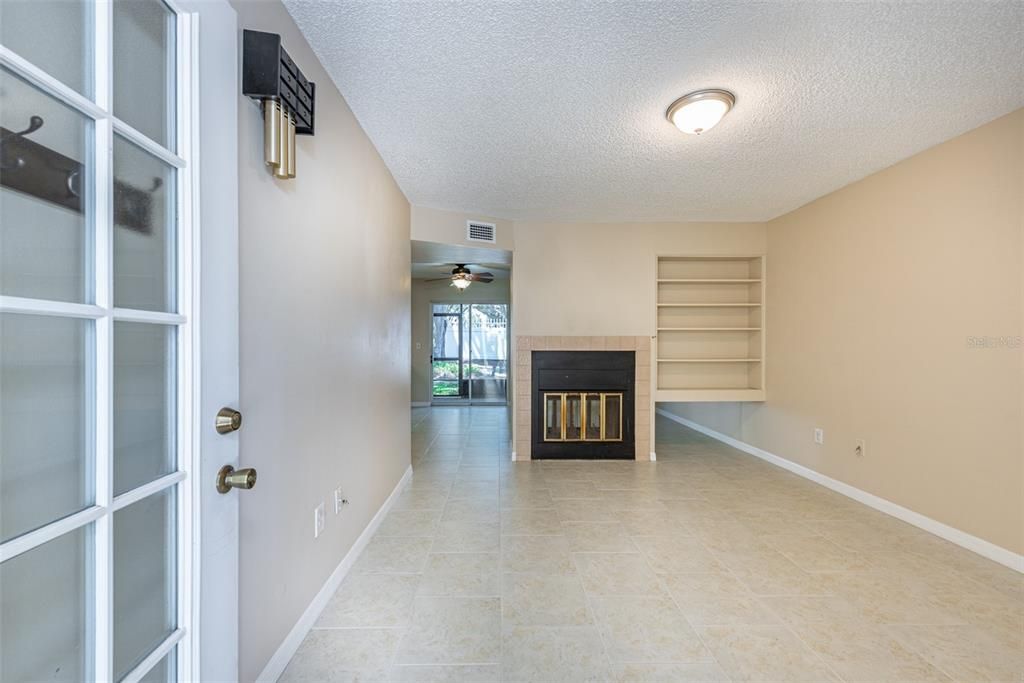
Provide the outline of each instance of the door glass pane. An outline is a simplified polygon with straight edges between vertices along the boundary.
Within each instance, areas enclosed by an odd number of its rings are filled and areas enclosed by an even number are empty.
[[[76,319],[5,313],[0,315],[0,540],[5,541],[88,507],[93,502],[91,430],[93,396],[87,361],[91,340],[91,321]]]
[[[113,647],[115,680],[119,680],[134,668],[176,629],[175,588],[176,578],[175,487],[171,487],[115,512],[113,517]]]
[[[434,361],[432,364],[433,388],[433,395],[439,397],[450,397],[459,395],[458,364],[458,360],[452,361]]]
[[[584,438],[587,440],[599,440],[601,437],[601,423],[602,419],[601,408],[601,398],[600,394],[586,394],[586,421],[585,434]]]
[[[92,525],[68,533],[0,564],[0,630],[3,640],[3,651],[0,657],[0,681],[57,681],[78,682],[93,679],[91,629],[92,597]]]
[[[609,394],[605,396],[605,440],[620,440],[622,437],[622,398],[620,394]]]
[[[81,0],[1,0],[0,5],[0,43],[70,87],[89,97],[92,93],[92,80],[91,47],[93,40],[92,4]]]
[[[161,0],[114,0],[113,8],[113,109],[116,116],[155,141],[172,150],[175,127],[174,111],[176,103],[175,88],[175,16]]]
[[[113,348],[113,428],[114,494],[119,495],[175,470],[175,362],[175,328],[163,325],[123,322],[115,322]]]
[[[562,440],[562,398],[560,394],[545,394],[544,400],[545,408],[544,439],[548,441],[558,441]]]
[[[565,419],[566,427],[566,440],[580,440],[582,432],[582,398],[581,394],[568,394],[566,397],[566,415]]]
[[[433,320],[432,354],[435,359],[459,359],[460,324],[460,316],[454,315],[434,315]]]
[[[113,150],[114,182],[114,271],[113,298],[115,307],[159,311],[175,311],[175,276],[176,258],[174,246],[177,212],[174,199],[174,168],[120,137],[115,135]]]
[[[92,183],[91,120],[51,98],[6,70],[0,69],[0,135],[3,139],[0,154],[0,290],[5,295],[86,303],[91,298],[91,189]],[[33,127],[37,129],[22,136],[11,136]]]
[[[472,382],[472,396],[475,401],[489,401],[502,402],[506,400],[507,388],[507,304],[472,304],[467,307],[471,312],[472,320],[469,355],[472,360],[466,370]]]
[[[465,395],[466,388],[460,356],[460,345],[463,333],[462,326],[461,306],[457,304],[434,304],[434,313],[443,312],[432,316],[432,396],[437,397],[457,398]]]
[[[176,680],[175,674],[176,666],[177,648],[174,648],[144,676],[140,679],[140,683],[170,683]]]

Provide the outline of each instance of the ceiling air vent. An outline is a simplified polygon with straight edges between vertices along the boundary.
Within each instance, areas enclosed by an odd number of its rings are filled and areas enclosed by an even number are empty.
[[[467,221],[467,240],[472,241],[494,243],[496,242],[496,225],[477,221]]]

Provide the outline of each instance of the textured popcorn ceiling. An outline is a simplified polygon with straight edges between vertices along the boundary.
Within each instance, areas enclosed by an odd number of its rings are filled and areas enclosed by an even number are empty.
[[[1024,105],[1024,2],[718,2],[652,2],[512,1],[442,2],[283,0],[412,203],[523,220],[618,221],[765,220],[782,213]],[[704,87],[726,87],[737,95],[736,109],[716,128],[699,138],[682,134],[664,119],[664,110],[680,95]],[[319,118],[318,129],[334,123]]]

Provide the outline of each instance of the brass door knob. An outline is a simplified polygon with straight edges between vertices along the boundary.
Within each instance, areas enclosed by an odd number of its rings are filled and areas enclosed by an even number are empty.
[[[217,414],[215,422],[216,431],[221,434],[226,434],[237,430],[241,427],[242,421],[242,415],[239,411],[224,406]]]
[[[237,488],[245,490],[251,489],[255,486],[257,478],[257,473],[255,469],[251,468],[246,468],[235,470],[231,465],[226,465],[219,470],[217,477],[216,486],[218,492],[224,494],[231,490],[231,488]]]

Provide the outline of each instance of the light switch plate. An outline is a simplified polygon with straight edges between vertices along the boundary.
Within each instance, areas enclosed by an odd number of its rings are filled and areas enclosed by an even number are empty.
[[[314,538],[318,538],[325,528],[326,519],[324,502],[321,501],[314,511],[314,520],[315,524],[314,533]]]
[[[824,433],[823,429],[819,428],[814,428],[814,442],[818,444],[824,444]]]
[[[335,514],[340,514],[344,505],[348,503],[347,498],[342,488],[340,486],[334,490],[334,508]]]

